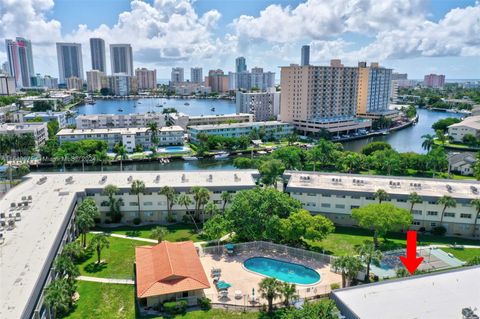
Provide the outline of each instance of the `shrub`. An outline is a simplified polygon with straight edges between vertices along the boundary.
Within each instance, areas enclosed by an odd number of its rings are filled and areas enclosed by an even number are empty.
[[[338,283],[332,283],[330,286],[331,290],[339,289],[340,288],[340,284]]]
[[[170,223],[175,223],[177,221],[175,217],[171,216],[167,216],[167,221]]]
[[[434,227],[431,232],[434,235],[442,236],[445,235],[446,231],[446,228],[443,226],[436,226],[438,227]]]
[[[424,227],[420,227],[419,230],[420,233],[425,233],[426,232],[426,228]]]
[[[138,217],[137,217],[133,219],[133,224],[135,225],[139,225],[141,223],[141,219]]]
[[[211,307],[211,300],[209,298],[205,297],[202,297],[197,299],[198,306],[203,310],[209,310]]]
[[[185,313],[187,306],[187,301],[183,300],[179,300],[181,301],[176,301],[166,302],[163,304],[164,312],[170,315],[174,315],[181,314]]]

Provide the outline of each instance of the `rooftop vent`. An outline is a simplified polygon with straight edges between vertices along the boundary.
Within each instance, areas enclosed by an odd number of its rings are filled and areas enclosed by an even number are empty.
[[[131,181],[132,183],[133,177],[130,175],[127,180],[130,184]]]
[[[105,183],[107,179],[107,176],[105,175],[103,176],[102,177],[100,182],[102,183]]]
[[[340,184],[342,183],[342,179],[340,178],[332,178],[331,180],[333,184]]]
[[[46,182],[47,178],[48,177],[45,176],[41,177],[37,183],[38,184],[42,184]]]
[[[470,186],[470,188],[472,192],[472,193],[477,194],[478,192],[478,188],[474,186]]]
[[[155,182],[158,183],[159,183],[160,179],[160,175],[157,175],[155,179]]]
[[[212,182],[213,180],[213,175],[211,174],[210,173],[207,179],[207,182]]]
[[[302,181],[309,182],[311,181],[311,177],[310,176],[302,175],[300,177],[301,182]]]
[[[70,177],[66,178],[65,182],[68,184],[72,183],[73,181],[73,176],[68,176]]]
[[[185,173],[184,175],[183,173],[181,179],[182,183],[187,182],[188,182],[188,178],[187,180]]]
[[[237,182],[241,180],[241,179],[235,172],[234,177],[234,181]]]
[[[451,193],[453,190],[452,186],[448,184],[446,184],[447,191]]]

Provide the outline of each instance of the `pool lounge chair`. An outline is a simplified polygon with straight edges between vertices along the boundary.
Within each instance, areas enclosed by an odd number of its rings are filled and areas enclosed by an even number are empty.
[[[233,255],[234,251],[234,245],[232,244],[226,244],[225,247],[227,251],[228,255]]]

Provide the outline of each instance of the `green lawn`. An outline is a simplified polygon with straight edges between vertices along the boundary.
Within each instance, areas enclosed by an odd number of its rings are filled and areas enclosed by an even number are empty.
[[[192,229],[193,225],[179,223],[167,226],[162,225],[160,226],[165,227],[171,232],[166,236],[165,240],[172,241],[185,241],[187,240],[198,241],[202,240],[198,234],[196,234],[193,228]],[[141,226],[122,226],[114,228],[102,227],[96,227],[95,230],[102,231],[114,234],[118,234],[125,235],[132,237],[150,238],[151,229],[159,225],[143,225]]]
[[[98,283],[79,281],[77,290],[80,294],[80,298],[77,302],[75,308],[66,318],[71,319],[99,318],[106,319],[132,319],[136,318],[141,319],[151,319],[155,318],[160,319],[164,317],[146,316],[139,316],[135,314],[134,293],[134,285],[122,285]],[[258,319],[261,315],[255,312],[249,313],[226,312],[221,310],[211,310],[209,311],[193,311],[186,314],[173,317],[177,319]]]
[[[330,254],[339,255],[346,255],[354,253],[354,249],[356,245],[360,245],[366,240],[372,241],[373,239],[371,231],[366,230],[359,228],[343,227],[337,226],[335,232],[327,236],[327,238],[320,242],[309,242],[313,250]],[[418,237],[418,245],[443,244],[451,244],[456,243],[462,245],[480,245],[480,240],[472,240],[453,237],[446,237],[427,235],[423,235],[419,232]],[[391,250],[405,247],[406,237],[406,233],[392,233],[387,236],[388,239],[385,243],[382,239],[380,250]]]
[[[474,248],[457,249],[451,248],[442,248],[444,251],[452,254],[457,258],[463,261],[467,261],[467,262],[474,257],[479,256],[480,256],[480,249]]]
[[[135,257],[135,246],[144,245],[152,245],[149,243],[120,238],[110,237],[109,239],[110,243],[110,247],[102,250],[101,254],[101,258],[104,262],[99,265],[96,264],[97,258],[96,252],[92,252],[90,258],[79,264],[79,268],[81,275],[87,276],[107,278],[133,278],[133,265]],[[93,234],[88,234],[87,239],[87,244],[93,236]]]

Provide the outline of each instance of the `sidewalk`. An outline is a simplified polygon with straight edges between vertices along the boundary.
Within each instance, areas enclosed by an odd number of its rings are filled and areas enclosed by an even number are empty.
[[[105,278],[101,278],[85,276],[79,276],[78,275],[77,280],[93,282],[104,283],[117,284],[121,284],[134,285],[134,281],[130,279],[121,279]]]

